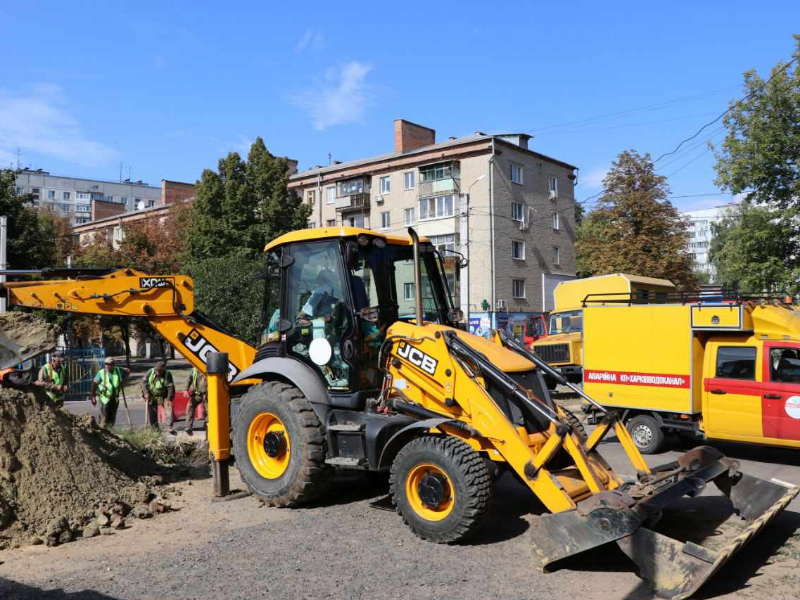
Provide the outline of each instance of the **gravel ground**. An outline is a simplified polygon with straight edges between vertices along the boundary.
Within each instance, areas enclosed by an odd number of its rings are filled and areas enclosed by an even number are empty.
[[[451,547],[418,540],[394,513],[371,508],[370,502],[383,497],[388,490],[384,478],[345,474],[339,477],[333,489],[318,504],[300,509],[262,508],[253,496],[228,502],[212,502],[210,479],[181,483],[181,495],[171,498],[175,512],[142,522],[116,535],[77,542],[54,549],[32,547],[0,554],[0,597],[5,598],[235,598],[557,598],[568,594],[582,599],[645,598],[651,597],[614,544],[579,557],[555,574],[542,574],[535,568],[529,543],[530,523],[542,510],[530,493],[507,474],[498,481],[489,516],[470,543]],[[800,593],[800,536],[792,535],[800,523],[800,514],[790,509],[704,588],[700,597],[796,598]],[[622,470],[615,444],[606,444],[610,461]],[[234,469],[232,487],[242,486]],[[668,459],[656,456],[654,464]]]

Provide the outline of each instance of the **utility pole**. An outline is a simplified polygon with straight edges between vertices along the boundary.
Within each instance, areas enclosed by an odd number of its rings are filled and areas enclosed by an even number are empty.
[[[4,271],[8,268],[7,261],[7,216],[0,216],[0,270]],[[7,308],[6,299],[4,296],[0,300],[0,313],[5,313]],[[0,274],[0,284],[5,283],[6,279],[5,274]]]

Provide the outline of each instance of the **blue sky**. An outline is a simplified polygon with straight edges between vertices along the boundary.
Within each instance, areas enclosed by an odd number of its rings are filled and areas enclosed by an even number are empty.
[[[228,151],[243,152],[259,134],[273,153],[298,158],[301,169],[328,163],[328,158],[347,160],[392,151],[393,119],[404,118],[432,127],[440,140],[475,132],[523,131],[534,134],[532,148],[581,167],[581,181],[575,193],[579,201],[599,191],[603,175],[618,152],[631,147],[658,157],[720,113],[741,92],[742,72],[754,68],[765,74],[777,60],[789,58],[800,17],[800,2],[614,2],[448,3],[382,2],[354,3],[176,2],[170,3],[0,2],[0,164],[14,163],[20,147],[22,164],[55,173],[117,180],[122,162],[124,175],[157,184],[162,178],[193,181]],[[727,196],[707,196],[715,191],[712,153],[702,143],[659,165],[675,196],[702,194],[673,200],[681,209],[725,203]],[[722,140],[722,131],[709,139]]]

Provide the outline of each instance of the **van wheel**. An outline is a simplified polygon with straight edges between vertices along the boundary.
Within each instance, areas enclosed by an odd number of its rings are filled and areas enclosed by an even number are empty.
[[[649,415],[643,414],[639,414],[628,420],[626,427],[630,433],[634,443],[641,453],[646,454],[654,454],[660,451],[664,442],[664,433],[655,418]]]
[[[280,507],[296,506],[313,499],[323,491],[330,471],[325,464],[325,442],[323,429],[307,398],[297,388],[282,382],[272,381],[253,386],[242,398],[242,407],[233,426],[232,443],[237,466],[244,481],[251,491],[268,505]]]

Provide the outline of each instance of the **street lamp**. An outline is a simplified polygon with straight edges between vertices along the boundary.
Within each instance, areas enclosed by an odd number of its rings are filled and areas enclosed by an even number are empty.
[[[483,173],[468,186],[466,208],[466,255],[467,259],[466,304],[466,318],[467,330],[469,333],[470,327],[470,245],[469,238],[470,234],[469,229],[469,218],[471,194],[471,188],[487,176]]]

